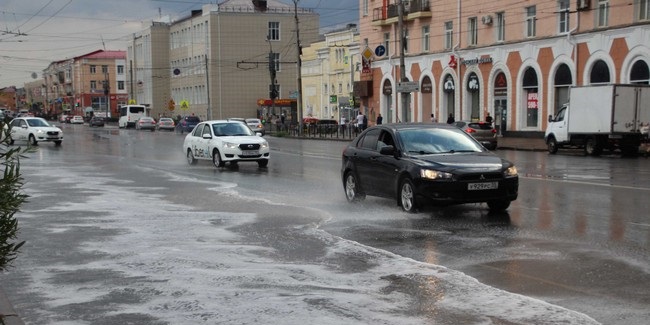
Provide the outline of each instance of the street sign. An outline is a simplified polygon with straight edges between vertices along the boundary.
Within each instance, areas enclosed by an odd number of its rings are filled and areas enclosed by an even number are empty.
[[[362,53],[362,57],[366,60],[370,60],[372,58],[373,54],[369,47],[366,47]]]
[[[398,82],[397,85],[397,92],[403,93],[418,92],[419,92],[419,83],[417,82]]]
[[[190,103],[189,105],[189,101],[185,100],[183,100],[180,102],[180,106],[181,110],[185,111],[189,109]]]
[[[380,57],[384,55],[386,51],[386,49],[384,45],[378,45],[375,49],[375,55],[379,57]]]

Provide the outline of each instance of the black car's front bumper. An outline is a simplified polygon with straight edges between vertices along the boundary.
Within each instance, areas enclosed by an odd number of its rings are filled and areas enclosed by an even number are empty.
[[[466,180],[434,181],[421,179],[414,184],[416,188],[416,194],[419,202],[424,204],[447,205],[469,203],[476,203],[492,201],[512,201],[517,199],[518,195],[518,177],[511,177],[507,178],[482,180]],[[498,184],[496,189],[469,190],[469,183],[480,183],[482,182],[490,183],[495,182]]]

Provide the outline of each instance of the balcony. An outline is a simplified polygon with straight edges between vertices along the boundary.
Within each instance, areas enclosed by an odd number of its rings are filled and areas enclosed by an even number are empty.
[[[420,18],[427,17],[431,17],[432,15],[430,8],[430,0],[403,0],[404,8],[404,21],[414,20]],[[397,22],[399,13],[398,5],[396,4],[390,4],[385,7],[383,5],[382,7],[373,9],[373,16],[372,25],[375,26],[391,25]]]

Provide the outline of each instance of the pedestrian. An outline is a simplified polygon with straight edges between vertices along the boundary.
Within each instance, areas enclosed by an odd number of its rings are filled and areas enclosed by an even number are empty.
[[[347,122],[345,116],[341,116],[340,121],[341,134],[342,133],[346,132],[345,131],[346,124]]]
[[[368,120],[366,115],[364,115],[363,118],[362,130],[365,130],[367,128],[368,124]]]
[[[435,123],[436,122],[435,117],[436,116],[432,113],[430,116],[430,119],[432,123]]]
[[[381,114],[382,113],[379,113],[376,119],[376,125],[381,125],[383,122],[383,118]]]
[[[447,121],[447,124],[453,124],[455,121],[454,117],[452,113],[449,113]]]
[[[492,124],[493,120],[493,119],[489,112],[488,112],[485,118],[485,119],[488,124]]]
[[[358,131],[363,131],[363,122],[364,116],[360,110],[356,118],[356,123]]]

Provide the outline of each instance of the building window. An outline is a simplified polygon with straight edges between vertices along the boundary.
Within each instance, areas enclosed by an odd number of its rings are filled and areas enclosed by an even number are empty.
[[[473,46],[473,45],[477,45],[478,32],[477,19],[476,17],[472,17],[468,19],[468,45]]]
[[[607,84],[611,82],[610,73],[608,65],[602,60],[598,60],[593,64],[592,69],[590,73],[590,84]]]
[[[384,44],[386,51],[385,56],[390,57],[390,51],[391,53],[390,46],[390,33],[384,33]]]
[[[268,25],[268,39],[271,40],[280,40],[280,23],[278,22],[269,22]]]
[[[536,35],[536,6],[531,6],[526,8],[526,37],[535,37]]]
[[[429,37],[430,39],[430,30],[429,26],[423,26],[422,29],[422,49],[424,52],[428,52],[430,49],[430,42]]]
[[[102,73],[108,73],[108,66],[106,65],[102,65]]]
[[[96,66],[94,65],[90,65],[90,72],[91,74],[95,74],[96,72]]]
[[[444,45],[444,49],[451,49],[453,45],[453,21],[449,21],[444,23],[445,32]]]
[[[604,27],[608,26],[609,6],[609,0],[598,0],[597,17],[597,27]]]
[[[638,60],[640,61],[635,62],[632,66],[630,77],[630,82],[633,84],[650,84],[650,70],[647,63],[642,60]]]
[[[637,3],[638,8],[637,13],[637,19],[638,21],[649,20],[650,18],[650,0],[638,0]]]
[[[363,0],[363,16],[368,16],[369,8],[369,3],[368,5],[369,0]]]
[[[117,81],[117,86],[118,90],[124,90],[125,88],[124,89],[125,84],[124,81]]]
[[[118,65],[117,68],[117,74],[119,75],[123,75],[124,73],[124,66],[120,65]]]
[[[570,29],[570,0],[560,0],[558,4],[559,4],[559,9],[557,14],[558,16],[558,24],[559,22],[558,31],[561,35],[562,34],[568,33]]]
[[[497,32],[496,39],[499,43],[505,41],[505,13],[503,12],[499,12],[497,13],[496,14],[496,28]]]
[[[96,81],[92,80],[94,81],[90,81],[90,88],[91,90],[95,90],[97,89],[96,86],[97,85]]]

